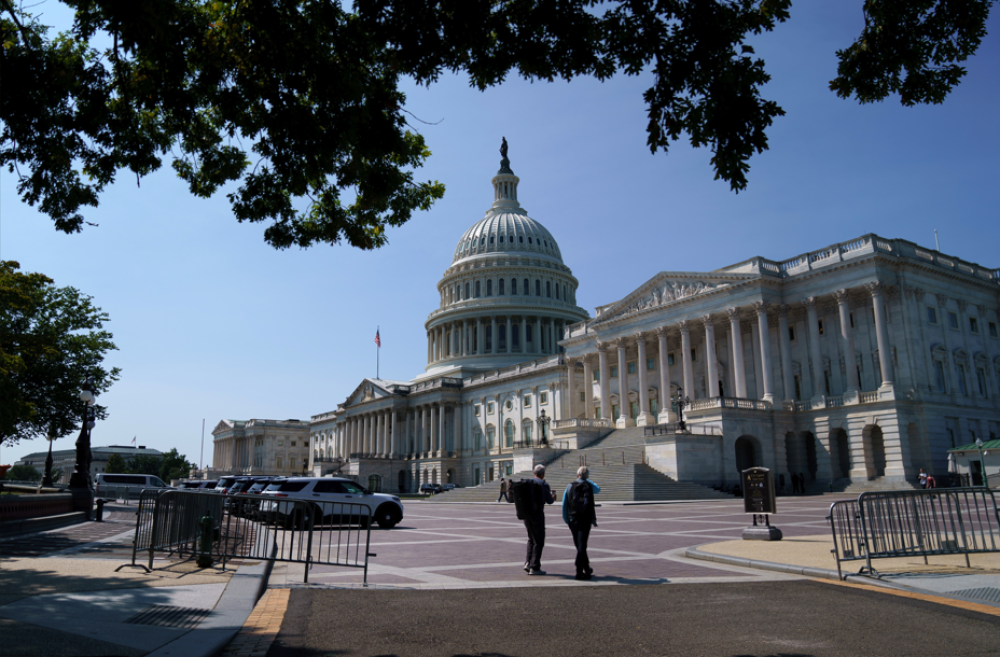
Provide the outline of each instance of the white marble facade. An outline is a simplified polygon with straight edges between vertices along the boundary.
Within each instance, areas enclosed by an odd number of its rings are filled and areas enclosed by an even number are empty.
[[[341,405],[310,418],[312,468],[316,473],[341,472],[382,491],[413,491],[423,482],[477,485],[539,459],[540,412],[552,421],[547,438],[563,447],[580,447],[609,428],[651,427],[636,431],[651,465],[676,478],[705,484],[736,483],[739,469],[752,465],[770,466],[787,483],[789,473],[805,473],[809,481],[854,484],[878,480],[890,485],[914,481],[920,468],[946,476],[948,448],[970,442],[970,436],[996,437],[1000,420],[1000,272],[903,241],[868,235],[779,262],[759,257],[709,272],[662,272],[620,300],[597,308],[593,318],[575,304],[577,283],[551,234],[518,204],[518,181],[505,158],[493,182],[494,202],[484,217],[463,234],[438,287],[441,303],[427,319],[427,364],[424,374],[407,381],[364,379]],[[676,397],[684,398],[687,431],[678,433]]]
[[[310,441],[309,424],[298,420],[274,420],[253,419],[245,421],[221,420],[213,430],[213,452],[212,465],[205,474],[205,478],[216,478],[222,475],[300,475],[308,472],[310,465]]]

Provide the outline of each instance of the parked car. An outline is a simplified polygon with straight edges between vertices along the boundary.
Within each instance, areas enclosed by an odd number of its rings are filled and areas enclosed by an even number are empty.
[[[184,490],[211,490],[215,488],[219,480],[191,480],[187,481],[181,482],[178,488]]]
[[[435,494],[443,492],[443,488],[442,485],[434,483],[425,483],[420,485],[419,491],[424,494]]]
[[[228,493],[229,490],[239,477],[235,476],[224,476],[219,479],[215,489],[212,489],[216,492],[224,495]]]
[[[458,485],[453,483],[446,483],[442,485],[442,487],[443,491],[447,491],[455,489],[461,486]]]
[[[359,504],[368,508],[368,515],[356,519],[364,526],[371,516],[383,530],[392,528],[403,519],[403,507],[398,496],[371,492],[350,479],[327,477],[289,477],[274,480],[260,494],[259,517],[266,522],[272,522],[290,527],[299,526],[307,518],[301,516],[302,505],[287,504],[286,501],[295,500],[323,503],[310,506],[316,515],[313,519],[314,525],[329,522],[344,522],[344,518],[332,517],[337,511],[336,503]]]
[[[98,473],[95,478],[95,497],[102,500],[109,495],[122,495],[126,497],[138,497],[142,490],[149,489],[167,489],[171,488],[158,477],[153,475],[119,474]]]

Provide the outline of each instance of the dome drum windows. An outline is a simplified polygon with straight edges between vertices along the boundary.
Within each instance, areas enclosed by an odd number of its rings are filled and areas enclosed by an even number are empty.
[[[505,279],[502,278],[498,280],[498,296],[504,296],[505,292],[504,287]]]
[[[512,277],[511,282],[511,295],[516,297],[517,293],[517,279]]]
[[[486,282],[486,296],[488,297],[493,296],[493,287],[492,283],[493,283],[492,279],[488,279]]]

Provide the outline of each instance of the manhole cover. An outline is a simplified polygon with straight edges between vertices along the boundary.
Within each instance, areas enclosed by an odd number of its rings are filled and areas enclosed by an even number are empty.
[[[948,592],[949,594],[967,598],[987,601],[989,602],[1000,603],[1000,588],[985,587],[981,588],[968,589]]]
[[[212,612],[207,609],[187,608],[164,605],[153,605],[126,620],[124,623],[188,629],[193,628]]]

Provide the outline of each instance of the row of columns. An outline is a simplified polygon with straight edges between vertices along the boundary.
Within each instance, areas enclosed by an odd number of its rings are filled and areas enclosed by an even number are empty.
[[[441,457],[446,448],[446,410],[455,407],[457,416],[459,406],[450,404],[424,404],[413,408],[399,409],[381,409],[351,415],[335,426],[333,438],[333,456],[347,459],[354,455],[360,455],[367,458],[401,458],[407,456],[417,458]],[[455,437],[456,443],[461,441],[461,422],[455,422]],[[414,439],[411,446],[409,436]]]
[[[552,354],[559,350],[558,344],[567,322],[561,319],[535,316],[531,319],[524,315],[497,315],[486,318],[481,317],[444,322],[429,330],[427,334],[428,364],[448,359],[474,355],[511,354]],[[498,329],[501,325],[505,326],[505,344],[501,350]],[[530,351],[527,338],[527,325],[533,326]],[[515,326],[518,338],[518,349],[514,349]],[[487,327],[491,336],[487,347]],[[514,317],[519,317],[521,321],[515,323]]]
[[[249,470],[253,465],[253,436],[231,436],[231,437],[214,440],[213,467],[226,470]]]
[[[719,396],[719,391],[714,388],[719,380],[714,318],[710,313],[697,321],[683,320],[677,323],[680,335],[682,382],[687,397],[694,393],[694,371],[691,356],[691,331],[700,328],[704,331],[706,376],[709,397]],[[646,362],[646,335],[640,332],[632,338],[616,337],[619,393],[621,412],[620,424],[627,426],[633,422],[626,411],[628,401],[627,348],[634,341],[638,350],[637,368],[639,383],[639,425],[653,422],[648,408]],[[867,285],[866,289],[872,300],[882,386],[893,386],[894,374],[889,342],[884,298],[885,286],[877,281]],[[838,306],[841,345],[847,362],[847,393],[859,392],[860,388],[851,323],[848,291],[843,289],[833,294]],[[756,316],[762,367],[763,400],[770,402],[775,400],[769,320],[770,305],[759,300],[751,305]],[[744,399],[747,395],[741,319],[743,311],[735,307],[727,310],[733,367],[733,396]],[[819,346],[819,324],[815,296],[804,300],[810,334],[810,358],[812,365],[814,391],[824,390],[822,355]],[[777,309],[782,381],[786,397],[790,397],[793,389],[790,338],[788,328],[788,306],[781,304]],[[668,326],[657,327],[659,370],[660,375],[659,402],[662,417],[668,417],[670,386],[671,379],[667,345]],[[597,342],[599,370],[601,418],[611,418],[609,342]],[[584,356],[585,392],[592,381],[591,362]],[[593,405],[585,394],[585,417],[593,417]],[[577,363],[569,363],[570,382]]]

